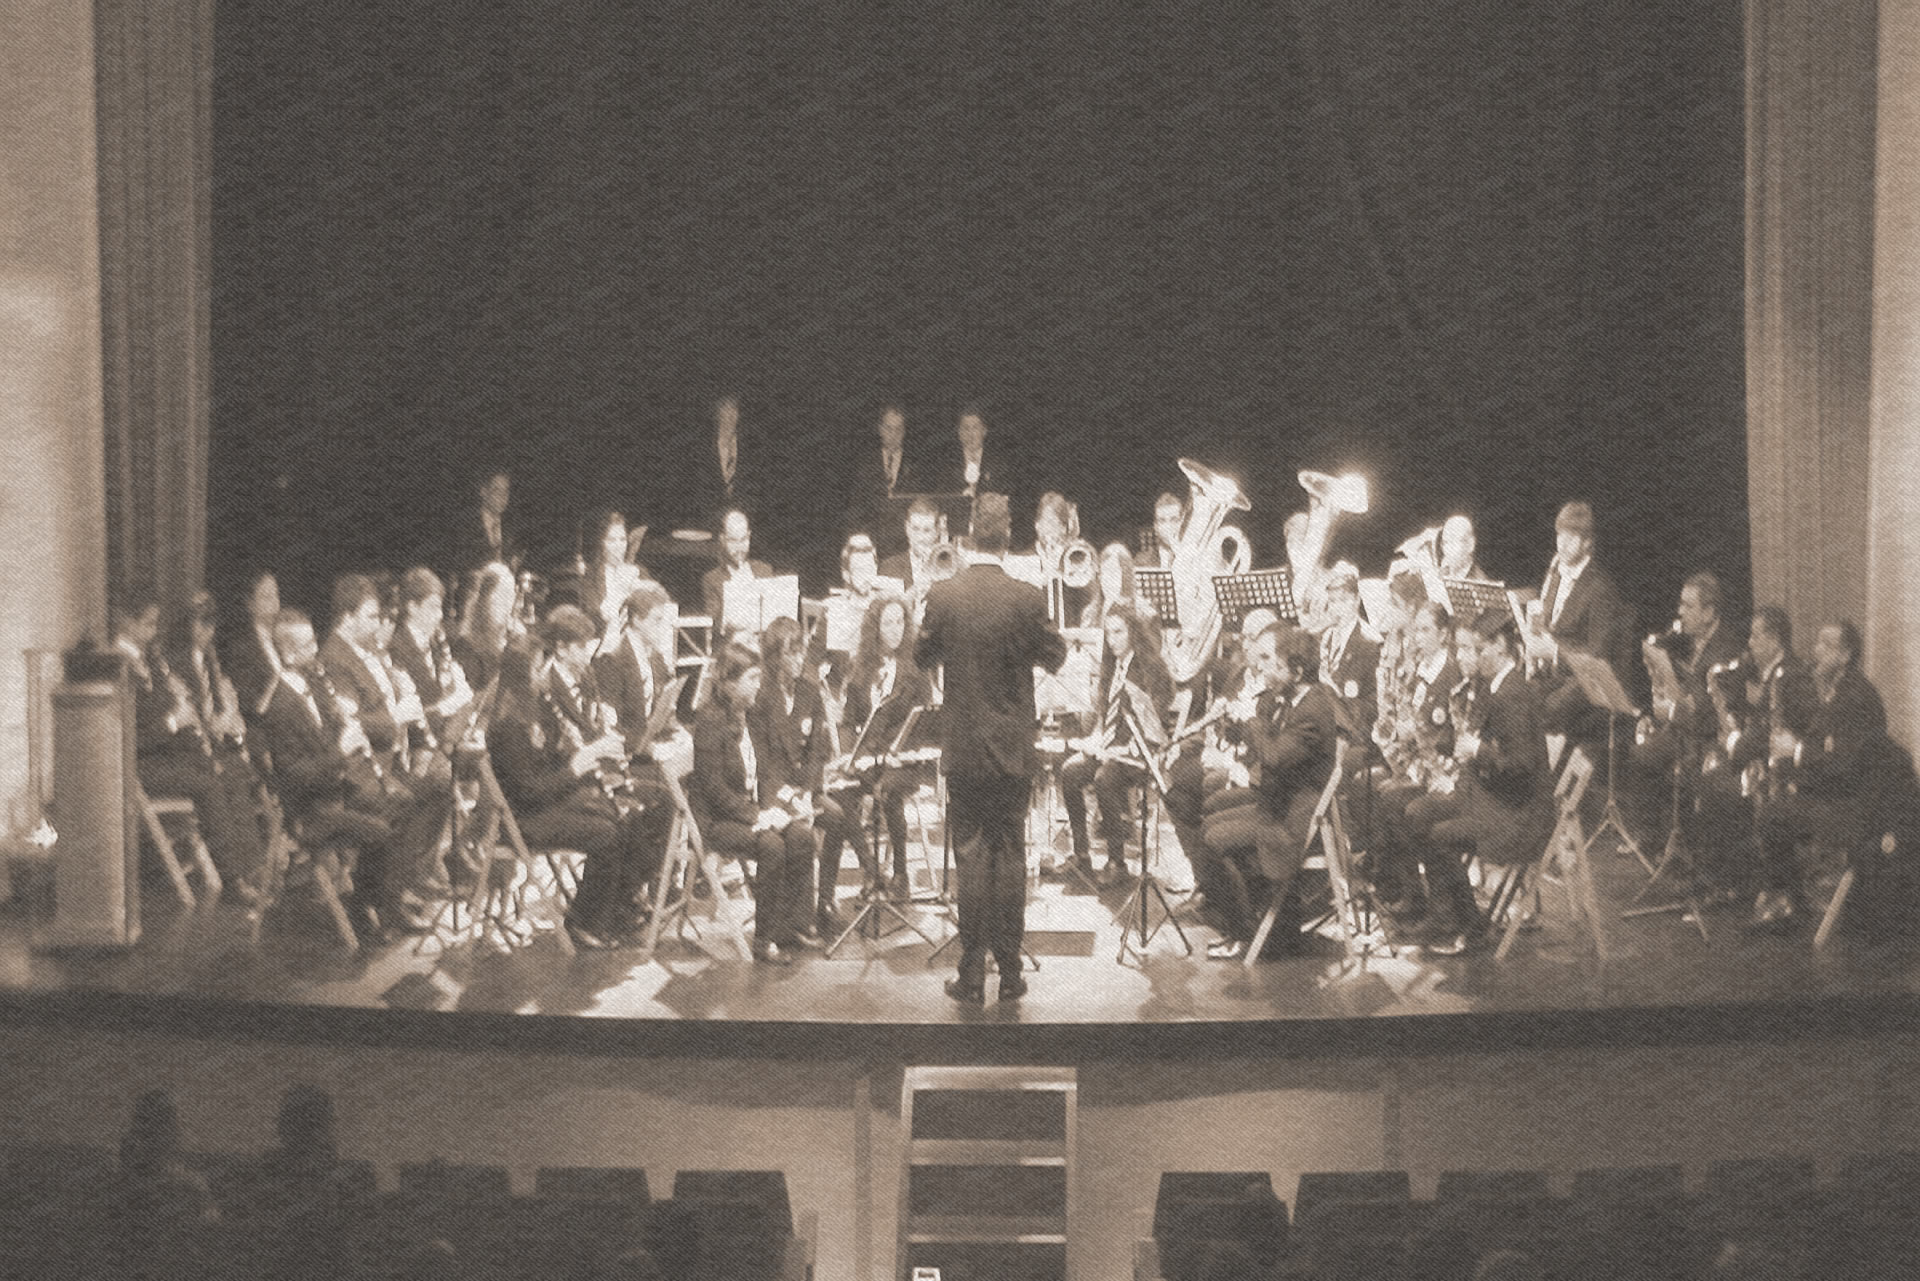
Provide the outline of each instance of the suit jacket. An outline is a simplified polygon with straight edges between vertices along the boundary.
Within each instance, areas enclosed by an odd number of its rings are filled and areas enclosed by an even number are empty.
[[[724,585],[730,576],[727,566],[717,565],[702,576],[701,583],[703,608],[708,617],[714,620],[716,638],[723,623]],[[751,557],[747,563],[753,578],[762,579],[772,577],[773,572],[769,564]]]
[[[340,724],[324,693],[315,687],[311,691],[319,716],[284,678],[278,678],[270,692],[259,722],[271,760],[276,788],[290,816],[305,817],[317,804],[344,802],[350,790],[376,791],[380,788],[364,757],[350,758],[339,750]]]
[[[219,638],[225,647],[225,668],[237,691],[243,713],[250,722],[262,714],[261,708],[277,678],[278,666],[264,648],[272,639],[263,642],[248,618],[238,629],[224,630]]]
[[[1497,691],[1489,689],[1486,682],[1476,677],[1476,717],[1481,739],[1480,749],[1458,782],[1460,807],[1459,816],[1436,827],[1436,835],[1443,840],[1469,840],[1480,857],[1501,865],[1528,863],[1542,855],[1556,819],[1553,781],[1543,729],[1543,697],[1517,668],[1509,672]]]
[[[1558,644],[1607,661],[1630,692],[1639,680],[1642,668],[1633,647],[1633,616],[1610,578],[1597,562],[1590,559],[1569,591],[1558,618],[1547,630]],[[1542,591],[1543,609],[1559,573],[1557,566],[1550,573]]]
[[[672,669],[657,655],[649,652],[643,665],[630,637],[623,636],[618,644],[603,651],[593,662],[595,684],[601,698],[614,708],[622,735],[631,754],[642,755],[650,745],[642,737],[656,701],[672,680]]]
[[[1324,686],[1316,683],[1288,691],[1284,698],[1269,689],[1258,698],[1255,716],[1246,729],[1252,757],[1259,767],[1255,801],[1264,817],[1284,828],[1285,842],[1297,847],[1304,843],[1314,809],[1335,761],[1338,728],[1333,696]],[[1264,863],[1270,859],[1264,844],[1260,854]]]
[[[1037,722],[1033,673],[1035,666],[1057,673],[1066,658],[1066,642],[1047,620],[1044,593],[1009,577],[1001,566],[989,562],[974,565],[930,589],[915,650],[916,663],[924,670],[944,667],[943,765],[948,773],[976,777],[1031,777],[1036,771],[1035,735]]]
[[[1719,738],[1717,715],[1706,675],[1715,667],[1732,660],[1744,651],[1743,630],[1736,629],[1723,618],[1704,645],[1698,646],[1691,660],[1684,664],[1675,664],[1675,671],[1685,703],[1675,711],[1675,719],[1695,743],[1708,744]]]
[[[168,669],[164,655],[155,647],[148,647],[138,664],[129,660],[125,668],[133,699],[136,754],[143,756],[188,749],[198,750],[198,744],[190,740],[190,729],[171,722],[176,700],[166,677]]]
[[[1355,742],[1364,742],[1377,714],[1376,685],[1382,642],[1369,636],[1357,619],[1337,656],[1337,664],[1330,669],[1323,666],[1320,677],[1335,695],[1342,713],[1342,728]]]
[[[1789,653],[1763,675],[1759,700],[1751,703],[1746,725],[1737,733],[1730,755],[1730,762],[1738,767],[1769,758],[1772,732],[1777,729],[1785,729],[1803,740],[1810,737],[1819,697],[1807,665],[1796,655]]]
[[[433,729],[437,734],[447,720],[433,711],[434,704],[451,693],[455,689],[454,660],[450,643],[437,646],[431,639],[424,650],[415,640],[410,630],[403,623],[397,626],[388,650],[393,666],[406,675],[418,691]]]
[[[739,742],[742,722],[734,720],[716,699],[702,708],[694,726],[694,763],[689,779],[688,800],[697,820],[704,825],[721,819],[751,826],[759,814],[761,789],[757,780],[749,780]],[[754,741],[755,756],[763,755],[760,742]]]
[[[514,520],[510,511],[501,517],[502,542],[497,546],[489,539],[481,509],[477,504],[463,510],[454,525],[449,539],[448,562],[456,575],[451,581],[456,583],[469,574],[479,570],[489,563],[498,562],[514,565],[520,555]]]
[[[357,705],[357,714],[375,753],[385,759],[401,745],[399,729],[384,692],[360,655],[336,632],[332,632],[321,645],[320,659],[337,693],[354,700]]]
[[[881,559],[878,572],[881,577],[896,579],[902,583],[907,590],[912,590],[915,584],[913,569],[913,561],[910,550],[902,550]]]
[[[565,802],[584,792],[589,803],[605,802],[594,777],[573,772],[568,732],[561,726],[549,700],[543,700],[532,718],[514,713],[499,718],[487,729],[487,750],[502,791],[516,815],[522,818]]]
[[[874,725],[872,744],[877,747],[890,746],[909,710],[925,705],[930,697],[930,680],[913,664],[911,654],[903,651],[896,660],[896,674],[891,692],[881,707],[881,717]],[[843,750],[851,751],[858,736],[875,712],[872,682],[857,671],[849,676],[845,692],[845,719],[842,738]]]
[[[965,473],[965,458],[963,452],[956,451],[941,474],[941,483],[939,493],[960,493],[968,489]],[[976,496],[983,492],[1007,492],[997,487],[997,457],[990,440],[983,449],[979,478],[972,491]],[[951,531],[957,536],[961,531]]]
[[[776,680],[770,676],[764,681],[756,704],[749,714],[756,749],[763,794],[791,787],[810,794],[821,789],[825,768],[832,756],[832,732],[817,682],[803,675],[795,685],[793,708],[789,714]]]
[[[918,493],[919,475],[911,455],[904,452],[895,481],[890,490],[885,472],[883,450],[877,444],[861,451],[850,470],[844,508],[848,532],[864,531],[872,537],[883,558],[904,547],[903,521],[888,509],[888,500],[892,495]]]
[[[1160,716],[1163,729],[1168,725],[1173,693],[1172,680],[1165,664],[1158,654],[1140,648],[1133,654],[1126,677],[1126,682],[1141,687]],[[1102,663],[1096,691],[1094,712],[1090,722],[1082,728],[1088,733],[1097,732],[1112,709],[1114,700],[1121,692],[1113,687],[1113,677],[1116,667],[1110,654]],[[1125,745],[1132,740],[1123,714],[1116,731],[1115,745]]]
[[[1817,698],[1802,747],[1797,772],[1802,790],[1813,795],[1834,797],[1856,795],[1860,790],[1873,752],[1886,734],[1886,716],[1882,699],[1870,682],[1855,668],[1843,672],[1829,697]]]

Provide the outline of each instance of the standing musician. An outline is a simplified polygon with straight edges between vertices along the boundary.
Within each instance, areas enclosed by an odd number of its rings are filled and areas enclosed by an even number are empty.
[[[665,805],[642,806],[629,797],[621,770],[628,748],[616,729],[600,719],[589,683],[589,662],[600,632],[591,618],[575,607],[560,605],[536,629],[541,651],[524,683],[517,667],[502,678],[496,713],[487,733],[488,750],[504,794],[529,845],[580,850],[585,858],[578,889],[568,910],[567,928],[577,946],[600,950],[635,938],[645,923],[635,912],[645,885],[659,873],[664,853],[663,827],[672,817]]]
[[[1451,786],[1458,765],[1453,756],[1456,701],[1469,686],[1452,652],[1452,620],[1443,605],[1428,600],[1415,608],[1405,633],[1406,683],[1397,674],[1391,695],[1383,675],[1379,713],[1373,736],[1384,763],[1381,780],[1374,789],[1368,835],[1370,874],[1383,908],[1399,923],[1417,916],[1420,851],[1408,826],[1407,809],[1420,796]]]
[[[1011,512],[1005,495],[982,494],[975,504],[974,531],[977,557],[963,572],[930,588],[914,655],[921,669],[944,669],[943,765],[948,781],[948,816],[959,880],[959,968],[945,990],[953,1000],[984,1004],[985,959],[991,952],[998,968],[1000,1000],[1018,999],[1027,989],[1020,972],[1026,890],[1025,830],[1032,780],[1037,771],[1035,667],[1057,673],[1066,658],[1066,642],[1047,620],[1044,592],[1011,578],[1000,563],[1010,545]]]
[[[1364,743],[1377,715],[1376,687],[1382,639],[1360,620],[1359,576],[1357,568],[1345,561],[1337,563],[1327,575],[1325,587],[1326,627],[1320,635],[1320,678],[1335,694],[1342,716],[1342,731],[1357,744]]]
[[[1509,612],[1490,610],[1454,630],[1455,658],[1466,675],[1466,687],[1456,699],[1453,754],[1460,767],[1456,780],[1443,779],[1407,806],[1407,824],[1417,846],[1427,850],[1428,912],[1415,929],[1433,953],[1452,956],[1479,944],[1485,931],[1462,855],[1477,855],[1485,862],[1511,867],[1541,858],[1555,822],[1553,777],[1548,762],[1539,691],[1521,675],[1518,631]]]
[[[1172,682],[1149,627],[1134,613],[1117,609],[1108,613],[1103,621],[1105,648],[1092,723],[1084,726],[1076,752],[1061,768],[1060,781],[1074,846],[1073,862],[1089,877],[1106,887],[1129,879],[1125,856],[1129,818],[1126,802],[1131,785],[1145,780],[1144,752],[1155,750],[1148,744],[1136,742],[1128,718],[1129,686],[1144,693],[1152,715],[1165,719],[1172,700]],[[1092,785],[1099,803],[1101,833],[1106,852],[1105,864],[1096,871],[1091,859],[1085,791]]]
[[[756,624],[748,620],[732,620],[724,617],[725,584],[731,580],[769,578],[774,571],[765,562],[750,558],[752,530],[747,514],[738,508],[729,508],[720,521],[721,564],[707,571],[702,578],[703,609],[712,620],[715,638],[725,636],[728,631]]]
[[[139,596],[115,607],[115,649],[124,657],[133,694],[136,770],[143,788],[152,796],[184,796],[192,801],[199,826],[222,880],[241,899],[257,901],[264,868],[264,850],[253,814],[252,774],[241,757],[240,768],[227,770],[215,735],[228,725],[209,726],[185,676],[175,669],[155,642],[160,629],[160,604],[150,596]]]
[[[422,933],[431,922],[424,901],[404,887],[407,878],[394,865],[398,849],[393,820],[411,801],[411,794],[392,785],[349,701],[337,695],[319,659],[320,651],[310,620],[299,610],[284,610],[275,622],[275,637],[282,665],[268,696],[260,720],[278,792],[290,819],[301,826],[301,838],[314,847],[337,841],[353,845],[359,852],[347,905],[359,928],[375,934],[386,928]]]
[[[475,694],[461,666],[456,662],[444,626],[444,588],[438,576],[426,567],[415,567],[402,574],[399,589],[401,615],[388,648],[393,664],[413,685],[421,700],[428,728],[436,739],[444,740],[452,719],[471,705]]]
[[[851,486],[845,510],[855,526],[873,530],[882,530],[889,500],[896,495],[914,492],[918,478],[909,463],[904,450],[907,427],[904,413],[897,405],[889,404],[882,409],[877,424],[878,450],[862,451],[852,470]],[[883,533],[890,544],[897,544],[901,535],[890,525]]]
[[[1606,661],[1624,685],[1634,677],[1631,633],[1632,617],[1609,575],[1595,561],[1595,522],[1589,503],[1571,500],[1556,515],[1555,555],[1545,579],[1533,627],[1526,639],[1529,662],[1545,667],[1546,717],[1549,731],[1587,738],[1606,736],[1607,713],[1592,706],[1579,684],[1559,660],[1562,650],[1577,651]]]
[[[1754,930],[1783,931],[1791,929],[1801,904],[1801,879],[1794,846],[1797,825],[1794,819],[1793,781],[1787,768],[1793,747],[1809,738],[1820,699],[1806,664],[1793,652],[1791,621],[1782,606],[1770,605],[1757,609],[1750,625],[1748,644],[1754,672],[1747,685],[1748,714],[1745,725],[1730,732],[1724,744],[1730,766],[1740,771],[1745,792],[1753,799],[1760,849],[1759,888],[1750,925]]]
[[[1155,500],[1152,544],[1143,562],[1150,567],[1169,568],[1173,566],[1182,535],[1190,513],[1190,496],[1184,496],[1168,491],[1160,494]]]
[[[809,922],[814,833],[795,796],[780,797],[765,777],[759,762],[766,749],[753,730],[751,712],[761,690],[762,670],[758,656],[744,645],[729,643],[719,656],[717,677],[694,728],[694,762],[688,797],[703,838],[709,849],[753,863],[753,889],[756,907],[752,953],[756,961],[777,966],[791,965],[790,948],[818,945],[822,942]]]
[[[911,646],[908,607],[902,597],[890,596],[877,599],[863,619],[860,641],[845,687],[845,727],[842,738],[849,750],[865,731],[869,743],[882,747],[892,744],[911,709],[927,704],[932,690],[926,677],[915,664]],[[906,857],[906,800],[929,776],[930,765],[884,760],[863,768],[861,761],[852,763],[885,821],[892,858],[892,873],[885,890],[897,900],[911,896]],[[877,863],[870,871],[874,891],[881,886]]]
[[[988,431],[980,407],[968,404],[962,408],[956,424],[956,436],[961,447],[961,456],[955,470],[948,478],[947,492],[963,493],[976,498],[990,490],[996,478],[995,470],[984,451]]]
[[[505,469],[494,468],[481,473],[474,490],[477,501],[474,506],[465,510],[453,530],[449,564],[456,577],[456,585],[469,579],[489,563],[502,563],[517,571],[519,567],[520,553],[512,524],[507,516],[511,495],[511,477]]]
[[[1291,879],[1303,861],[1311,818],[1336,756],[1337,720],[1332,697],[1318,679],[1318,647],[1312,635],[1277,623],[1254,637],[1247,659],[1262,687],[1246,731],[1251,760],[1259,770],[1249,791],[1228,793],[1204,822],[1203,837],[1206,846],[1220,854],[1222,900],[1214,904],[1223,920],[1223,937],[1207,949],[1210,959],[1233,960],[1244,957],[1258,926],[1255,902],[1286,902]],[[1298,920],[1277,932],[1284,941],[1298,938]]]
[[[1448,517],[1441,527],[1436,551],[1440,574],[1444,579],[1488,581],[1488,576],[1477,560],[1477,536],[1472,520],[1464,514],[1455,514]]]
[[[761,647],[765,673],[753,712],[757,740],[765,745],[759,761],[762,785],[793,799],[797,808],[812,815],[812,824],[822,836],[817,882],[816,931],[825,938],[838,933],[834,895],[843,850],[850,844],[869,884],[874,878],[873,857],[860,824],[824,789],[826,764],[836,756],[836,728],[819,680],[807,676],[807,645],[800,625],[792,618],[777,618],[762,633]]]

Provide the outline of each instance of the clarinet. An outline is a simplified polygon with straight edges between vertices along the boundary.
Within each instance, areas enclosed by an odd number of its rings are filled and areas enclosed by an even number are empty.
[[[163,654],[154,652],[153,661],[166,685],[174,703],[173,716],[181,731],[190,733],[201,753],[213,762],[217,773],[219,766],[210,735],[184,679],[174,670]]]
[[[569,759],[588,744],[585,730],[570,713],[553,689],[552,681],[544,682],[539,698],[542,706],[558,727]],[[628,782],[623,771],[603,759],[596,765],[593,774],[596,785],[609,802],[619,811],[624,812],[630,799],[622,794]],[[589,702],[587,716],[593,717]]]
[[[358,729],[361,745],[352,755],[366,761],[384,791],[386,787],[387,774],[374,751],[358,715],[358,705],[338,691],[324,665],[316,659],[311,668],[311,676],[335,708],[336,713],[347,727]]]

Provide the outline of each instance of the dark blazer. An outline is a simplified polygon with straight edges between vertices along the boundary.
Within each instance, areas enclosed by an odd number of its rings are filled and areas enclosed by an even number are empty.
[[[166,659],[157,647],[148,647],[140,663],[127,662],[126,671],[133,701],[136,754],[144,756],[190,746],[198,748],[187,740],[189,730],[168,725],[168,719],[174,708],[175,699],[166,679]]]
[[[523,818],[561,803],[586,789],[594,799],[601,799],[595,777],[573,772],[567,737],[548,707],[543,704],[532,720],[519,713],[498,718],[487,730],[487,751],[503,793],[518,817]]]
[[[320,659],[336,690],[357,703],[357,715],[375,752],[383,756],[392,752],[398,744],[399,728],[392,715],[384,693],[356,651],[336,632],[332,632],[321,645]]]
[[[1141,687],[1160,715],[1163,727],[1169,726],[1173,687],[1169,672],[1160,655],[1141,647],[1133,653],[1127,675],[1127,682]],[[1083,730],[1089,733],[1098,731],[1119,691],[1113,689],[1113,676],[1117,666],[1110,651],[1102,661],[1096,692],[1094,714]],[[1123,745],[1130,740],[1123,715],[1115,740],[1116,745]]]
[[[450,533],[447,564],[455,571],[455,582],[493,562],[502,562],[515,567],[520,554],[516,533],[516,523],[510,510],[501,517],[502,543],[497,548],[490,542],[481,510],[478,505],[470,505],[461,512]]]
[[[976,777],[1030,777],[1036,772],[1034,667],[1057,673],[1066,658],[1066,642],[1047,620],[1044,594],[1037,588],[1013,579],[997,564],[982,562],[930,588],[915,651],[916,662],[923,670],[944,666],[943,765],[948,773]]]
[[[1886,734],[1886,716],[1882,699],[1870,682],[1856,669],[1848,668],[1837,681],[1830,697],[1816,700],[1800,754],[1798,773],[1802,790],[1819,796],[1849,796],[1860,792],[1872,753]]]
[[[869,534],[884,557],[904,546],[903,521],[888,509],[888,498],[895,494],[919,493],[919,474],[911,454],[904,452],[896,479],[890,492],[885,472],[883,451],[877,443],[861,451],[850,470],[844,508],[847,532],[862,531]]]
[[[415,641],[409,629],[402,623],[396,626],[388,652],[393,664],[411,680],[419,694],[430,721],[437,734],[447,719],[433,712],[434,704],[453,692],[455,679],[453,669],[455,663],[450,643],[442,646],[430,642],[424,651]]]
[[[911,708],[925,705],[930,697],[930,681],[913,663],[911,653],[904,651],[897,656],[895,680],[892,691],[881,708],[881,719],[875,722],[873,743],[877,746],[889,746]],[[859,734],[874,714],[873,691],[870,677],[857,671],[849,675],[845,693],[845,718],[842,737],[842,750],[851,751]]]
[[[1281,697],[1269,689],[1257,700],[1255,716],[1246,728],[1252,759],[1259,764],[1259,778],[1255,786],[1256,802],[1264,817],[1284,829],[1283,843],[1293,850],[1303,846],[1314,809],[1335,761],[1338,726],[1333,696],[1324,686],[1315,683]],[[1263,841],[1259,852],[1263,863],[1280,854]],[[1280,869],[1269,866],[1270,876]]]
[[[880,561],[878,573],[882,577],[897,579],[910,591],[914,586],[913,562],[910,550],[902,550],[886,557]]]
[[[820,791],[826,765],[832,757],[832,732],[817,682],[804,676],[796,683],[792,713],[788,713],[776,680],[768,676],[749,715],[756,749],[763,792],[774,792],[789,786],[804,792]]]
[[[650,746],[641,739],[653,709],[653,701],[658,699],[672,679],[672,669],[657,655],[648,653],[645,671],[629,639],[623,637],[617,644],[602,652],[593,661],[594,680],[601,699],[613,707],[629,753],[641,755]]]
[[[1744,629],[1737,629],[1723,618],[1704,646],[1698,648],[1690,662],[1676,665],[1676,675],[1688,704],[1676,710],[1676,719],[1685,718],[1682,728],[1699,743],[1710,743],[1719,738],[1717,713],[1713,703],[1707,675],[1713,668],[1734,659],[1744,651]]]
[[[1807,665],[1796,655],[1788,653],[1763,677],[1759,699],[1751,702],[1747,723],[1738,736],[1731,754],[1731,763],[1737,766],[1768,759],[1772,731],[1783,728],[1804,740],[1810,737],[1819,697]]]
[[[940,474],[940,488],[934,492],[961,493],[967,490],[964,452],[958,449],[957,440],[952,447],[956,450]],[[982,450],[980,475],[973,492],[977,494],[989,492],[1007,492],[995,484],[998,478],[997,457],[990,438]],[[961,531],[955,530],[956,537]]]
[[[225,648],[225,669],[239,696],[243,713],[250,722],[261,715],[261,708],[277,676],[278,668],[263,647],[263,643],[253,628],[251,618],[246,618],[235,628],[222,628],[218,640]]]
[[[1543,706],[1540,691],[1517,669],[1510,671],[1497,691],[1488,691],[1485,682],[1476,677],[1477,702],[1481,710],[1480,749],[1459,780],[1461,811],[1452,828],[1437,834],[1470,837],[1479,856],[1502,865],[1525,863],[1541,856],[1556,819],[1551,772],[1542,722]]]
[[[1590,561],[1575,581],[1557,621],[1549,627],[1549,634],[1561,645],[1606,660],[1630,692],[1640,678],[1641,665],[1636,661],[1633,638],[1633,616],[1609,576],[1596,561]],[[1551,571],[1545,587],[1554,587],[1558,569]],[[1543,609],[1549,596],[1543,586]]]
[[[1357,619],[1340,653],[1338,664],[1334,670],[1322,670],[1321,679],[1334,693],[1344,714],[1342,724],[1349,737],[1357,742],[1366,742],[1377,713],[1377,693],[1376,688],[1381,642],[1367,636]]]
[[[273,686],[259,724],[265,738],[277,791],[291,817],[304,817],[318,804],[344,801],[350,783],[377,790],[363,757],[349,759],[339,748],[340,725],[323,691],[312,688],[320,719],[283,678]]]
[[[709,702],[701,711],[694,727],[694,764],[689,778],[688,801],[697,821],[704,824],[720,819],[751,825],[760,813],[759,788],[749,785],[739,744],[740,722],[732,719],[717,700]],[[763,751],[757,738],[753,745],[757,758]]]
[[[716,628],[720,627],[722,620],[722,608],[724,601],[724,586],[730,575],[726,565],[717,565],[702,575],[701,584],[703,609],[707,616],[713,620]],[[771,568],[766,562],[750,557],[747,563],[754,578],[762,579],[774,576]]]

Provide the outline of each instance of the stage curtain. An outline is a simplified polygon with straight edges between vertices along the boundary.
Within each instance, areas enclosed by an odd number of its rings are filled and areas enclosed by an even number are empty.
[[[209,347],[212,0],[176,0],[154,5],[137,0],[95,0],[95,17],[108,561],[108,587],[115,592],[155,590],[166,604],[182,602],[202,581],[206,525],[206,483],[210,408]]]
[[[1746,7],[1748,30],[1747,318],[1749,481],[1756,601],[1785,605],[1795,625],[1796,648],[1806,654],[1818,623],[1833,617],[1862,620],[1866,614],[1873,259],[1876,4],[1872,0],[1751,0]]]

